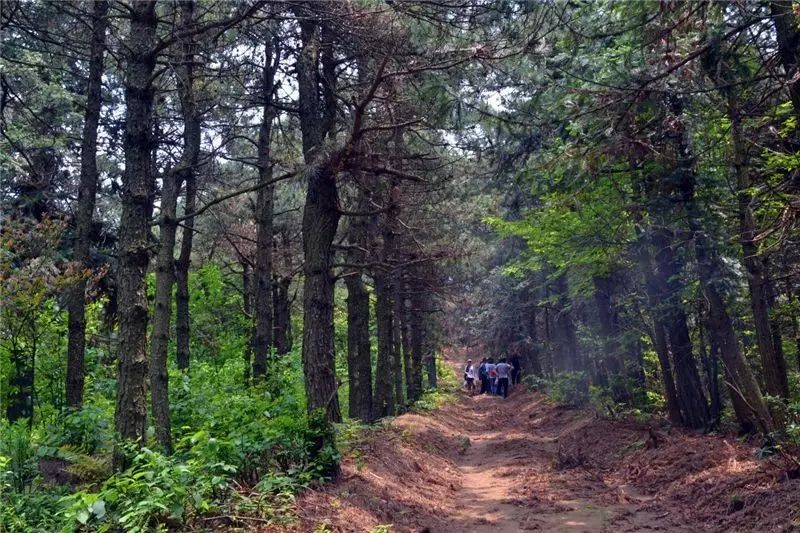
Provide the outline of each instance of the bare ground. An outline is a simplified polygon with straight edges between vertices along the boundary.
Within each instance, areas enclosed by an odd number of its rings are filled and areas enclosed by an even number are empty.
[[[800,531],[800,472],[787,458],[754,459],[754,447],[729,436],[710,436],[628,422],[616,422],[598,418],[594,412],[556,408],[543,396],[516,388],[508,399],[460,394],[456,401],[429,413],[403,415],[376,429],[368,431],[343,461],[343,476],[337,483],[304,493],[297,500],[298,521],[290,531],[367,531],[376,530],[433,532],[602,531]]]

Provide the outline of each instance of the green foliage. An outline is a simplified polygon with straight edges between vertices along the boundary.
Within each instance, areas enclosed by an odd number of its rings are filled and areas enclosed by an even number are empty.
[[[546,392],[548,388],[550,382],[546,378],[532,374],[522,377],[522,383],[527,389],[531,391],[542,392]]]
[[[68,412],[55,424],[50,427],[44,440],[44,445],[58,448],[65,445],[73,447],[85,453],[90,454],[103,451],[108,451],[112,436],[112,431],[110,423],[109,412],[97,405],[86,404],[80,410]]]
[[[590,392],[588,379],[584,372],[563,372],[556,375],[551,382],[549,388],[549,396],[556,404],[563,407],[578,408],[586,406],[590,400]]]
[[[423,392],[421,398],[412,406],[412,410],[419,412],[429,411],[437,408],[446,403],[455,401],[456,397],[455,394],[461,387],[459,378],[453,368],[445,363],[441,354],[437,354],[436,359],[438,387],[435,389],[428,389]]]
[[[169,520],[182,521],[189,513],[207,511],[210,507],[210,499],[216,492],[226,488],[224,473],[234,468],[220,463],[209,465],[204,461],[197,459],[198,453],[185,462],[164,456],[144,447],[132,456],[132,466],[127,470],[108,479],[97,493],[80,491],[64,498],[64,531],[71,531],[81,527],[104,531],[119,527],[131,532],[148,531]]]
[[[59,531],[61,527],[61,518],[57,515],[61,508],[61,500],[69,489],[61,487],[52,488],[40,487],[35,491],[17,492],[8,495],[0,494],[0,531],[11,533],[48,533]]]
[[[36,475],[37,469],[37,455],[31,437],[31,433],[24,419],[10,425],[4,421],[0,427],[0,491],[5,492],[9,490],[17,492],[22,492],[29,487]]]
[[[232,287],[233,280],[217,266],[206,265],[190,277],[193,288],[193,361],[188,372],[170,368],[170,401],[175,453],[166,457],[154,443],[143,449],[129,449],[130,469],[111,476],[110,463],[116,385],[108,351],[102,344],[88,342],[85,405],[78,411],[61,411],[58,407],[64,392],[55,391],[37,411],[48,415],[35,418],[32,432],[26,422],[0,425],[0,473],[2,530],[19,531],[113,531],[148,531],[184,525],[204,513],[225,509],[235,513],[254,513],[278,522],[292,518],[289,509],[294,494],[308,484],[332,476],[338,465],[339,455],[333,439],[334,429],[320,418],[307,419],[299,344],[288,354],[270,362],[267,378],[261,383],[244,387],[244,356],[252,324],[241,312],[241,297]],[[64,461],[66,475],[81,485],[68,497],[69,488],[48,489],[38,482],[37,461],[42,457]],[[46,312],[40,339],[63,337],[65,313],[45,297]],[[37,365],[47,364],[63,380],[64,346],[39,356]],[[100,305],[92,303],[87,309],[88,335],[98,335]],[[19,502],[40,502],[45,512],[22,511]],[[252,487],[253,493],[240,493],[235,487]]]

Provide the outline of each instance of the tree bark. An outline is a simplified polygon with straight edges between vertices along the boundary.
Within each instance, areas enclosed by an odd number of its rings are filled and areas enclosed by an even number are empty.
[[[722,295],[723,291],[719,284],[723,277],[721,260],[711,240],[705,233],[699,208],[695,199],[696,181],[693,166],[694,162],[689,144],[688,135],[685,131],[679,131],[675,143],[676,157],[678,164],[676,185],[687,210],[689,228],[694,238],[694,244],[700,282],[709,310],[709,334],[718,348],[732,387],[736,393],[740,395],[748,409],[741,409],[741,404],[734,403],[737,418],[743,428],[755,427],[766,434],[774,430],[774,424],[762,395],[754,374],[744,358]],[[676,107],[673,110],[679,118],[682,108]]]
[[[413,394],[414,386],[411,340],[410,320],[409,311],[411,304],[409,298],[409,287],[407,281],[407,272],[401,271],[400,281],[402,289],[399,289],[397,296],[398,300],[396,303],[397,307],[396,318],[400,325],[401,344],[402,345],[406,403],[409,404],[413,401]]]
[[[411,377],[409,389],[409,401],[414,402],[420,399],[422,394],[423,388],[422,370],[423,364],[425,340],[425,325],[424,321],[421,296],[418,290],[411,288],[411,295],[409,301],[410,305],[407,311],[409,318],[409,330],[411,361]]]
[[[638,230],[638,261],[644,277],[647,300],[653,323],[652,328],[649,333],[661,368],[661,377],[664,388],[668,419],[674,424],[679,425],[685,424],[681,412],[677,389],[675,384],[666,336],[666,330],[658,309],[659,302],[658,283],[654,272],[654,268],[647,241],[643,232]],[[638,219],[637,226],[642,222]]]
[[[287,277],[276,278],[273,281],[273,292],[274,340],[275,352],[279,355],[284,355],[291,350],[291,309],[290,305],[289,292],[291,284],[291,278]]]
[[[197,178],[197,170],[200,160],[202,117],[194,88],[196,43],[194,35],[183,40],[181,62],[176,70],[178,91],[184,125],[182,158],[177,173],[179,190],[182,183],[185,187],[184,213],[193,213],[195,209]],[[176,362],[180,369],[188,369],[190,364],[190,330],[189,289],[188,285],[193,239],[194,217],[189,217],[183,223],[183,227],[180,254],[175,266],[175,278],[177,283],[176,298]],[[194,22],[195,0],[182,0],[180,4],[182,28],[189,30]]]
[[[543,374],[539,348],[539,338],[537,324],[537,319],[538,309],[534,301],[529,302],[529,316],[526,322],[527,327],[526,330],[527,338],[525,343],[529,368],[527,369],[523,367],[523,372],[529,370],[534,376],[542,376]]]
[[[367,423],[373,421],[376,415],[373,404],[372,369],[370,337],[370,313],[369,294],[363,280],[361,265],[365,264],[368,237],[367,218],[363,216],[355,216],[350,218],[347,236],[349,246],[347,254],[348,260],[356,271],[344,278],[348,293],[347,305],[348,371],[349,393],[349,416]],[[358,199],[355,203],[355,209],[359,212],[367,212],[371,205],[369,191],[362,187],[358,192]]]
[[[372,392],[372,372],[369,325],[369,295],[360,273],[345,277],[345,281],[348,292],[347,307],[348,329],[347,333],[348,343],[349,417],[368,423],[374,420]]]
[[[321,43],[319,25],[315,18],[305,13],[300,21],[301,47],[296,67],[298,83],[298,105],[304,157],[308,167],[307,172],[308,182],[302,224],[304,263],[303,309],[304,317],[302,356],[309,414],[320,408],[325,411],[327,420],[333,422],[341,421],[337,390],[333,333],[334,282],[332,273],[333,243],[340,217],[336,179],[338,162],[333,161],[323,153],[322,144],[327,132],[324,127],[325,109],[336,105],[334,101],[321,102],[319,97],[318,70]]]
[[[155,285],[155,295],[151,349],[150,373],[151,403],[157,439],[167,454],[171,454],[172,450],[169,410],[168,377],[168,350],[170,334],[172,299],[174,280],[174,252],[177,225],[176,218],[178,188],[177,177],[169,171],[163,178],[161,197],[161,207],[160,242],[156,260]]]
[[[395,397],[396,413],[402,413],[405,409],[404,368],[404,358],[401,319],[403,302],[400,288],[402,281],[401,276],[396,274],[393,276],[392,291],[392,342],[393,366],[395,389]]]
[[[104,68],[104,53],[109,3],[105,0],[98,0],[93,4],[92,21],[92,39],[90,48],[89,69],[86,91],[87,98],[81,142],[81,166],[76,219],[74,250],[74,260],[83,269],[87,268],[90,255],[90,237],[98,183],[97,158],[96,160],[98,127],[102,106],[102,76]],[[75,409],[82,407],[85,376],[85,331],[86,327],[85,310],[86,280],[82,272],[80,279],[70,290],[68,296],[68,336],[66,382],[66,406]]]
[[[189,272],[191,265],[191,259],[194,231],[194,217],[190,217],[183,221],[182,227],[180,253],[176,263],[176,360],[178,368],[185,370],[190,367],[190,307]],[[196,201],[197,183],[194,173],[185,177],[184,213],[191,213],[195,211]]]
[[[604,340],[604,354],[602,358],[603,369],[608,373],[611,391],[615,401],[621,402],[629,400],[629,393],[624,381],[624,362],[622,356],[622,351],[619,339],[621,333],[612,302],[613,289],[614,283],[610,276],[593,276],[594,296],[600,330]]]
[[[240,261],[242,268],[242,282],[243,310],[248,319],[253,318],[253,300],[252,275],[249,261],[242,257]],[[243,358],[243,381],[246,386],[250,384],[251,378],[252,350],[252,345],[248,344],[244,349]]]
[[[376,296],[375,312],[376,318],[378,345],[378,350],[376,370],[374,405],[377,417],[394,416],[395,410],[392,339],[393,333],[391,287],[385,273],[380,273],[373,276]]]
[[[681,288],[680,276],[682,269],[674,250],[674,233],[664,226],[651,232],[651,239],[655,249],[657,300],[661,319],[674,360],[678,399],[685,425],[692,428],[705,428],[709,420],[708,406],[703,391],[693,352],[687,321],[686,313],[681,300]]]
[[[272,274],[273,228],[273,204],[274,186],[269,185],[260,187],[257,194],[256,217],[257,233],[256,242],[255,289],[255,326],[252,340],[253,352],[253,378],[257,380],[265,376],[271,348],[273,343]],[[258,141],[258,162],[259,184],[266,184],[272,180],[271,141],[272,123],[277,113],[273,103],[274,82],[279,56],[271,41],[268,37],[265,47],[265,54],[262,81],[263,112]]]
[[[126,122],[124,141],[125,169],[123,175],[122,208],[118,257],[119,343],[118,389],[115,416],[115,431],[122,440],[145,442],[146,433],[147,341],[148,306],[145,292],[145,276],[149,261],[148,240],[149,233],[148,216],[152,205],[151,144],[151,126],[154,96],[153,76],[156,59],[155,44],[157,21],[154,0],[144,0],[130,5],[130,33],[126,40],[127,55],[125,84]],[[124,458],[117,447],[114,462],[117,469],[124,467]]]
[[[759,252],[754,240],[758,233],[753,216],[752,203],[753,199],[749,192],[751,184],[746,146],[742,130],[741,118],[735,96],[731,91],[728,95],[728,113],[731,120],[731,129],[734,173],[736,178],[740,236],[740,242],[743,253],[743,261],[748,273],[748,282],[751,307],[764,377],[765,390],[768,394],[786,400],[789,396],[789,390],[786,361],[781,350],[776,346],[774,333],[770,319],[770,296],[771,290],[765,261]]]

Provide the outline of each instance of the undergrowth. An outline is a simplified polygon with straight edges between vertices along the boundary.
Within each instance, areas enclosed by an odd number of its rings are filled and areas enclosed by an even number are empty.
[[[31,428],[24,424],[0,425],[0,531],[19,532],[42,531],[122,531],[138,532],[180,528],[206,515],[218,513],[271,516],[276,523],[291,519],[290,504],[295,493],[311,483],[325,479],[333,470],[340,456],[325,434],[329,426],[307,418],[298,350],[293,351],[265,383],[249,387],[241,386],[242,367],[239,361],[197,362],[187,374],[172,371],[171,408],[175,449],[173,456],[164,455],[151,437],[147,446],[126,448],[131,467],[111,476],[110,453],[113,443],[110,429],[113,419],[113,405],[100,399],[92,401],[79,411],[65,415],[58,424]],[[55,471],[42,475],[40,462],[49,461]]]
[[[336,469],[341,452],[358,455],[358,442],[382,424],[364,425],[348,419],[335,427],[335,447],[330,424],[307,417],[299,350],[293,350],[274,368],[266,382],[248,387],[241,386],[242,364],[235,359],[195,362],[189,372],[171,371],[170,405],[175,453],[168,456],[160,450],[150,430],[147,446],[125,448],[130,465],[127,470],[111,475],[113,404],[108,397],[105,378],[97,375],[83,408],[46,425],[0,424],[0,531],[16,532],[47,531],[114,531],[139,532],[182,529],[213,517],[259,517],[259,524],[294,521],[293,504],[296,492],[328,478]],[[410,409],[423,412],[454,400],[459,381],[449,366],[438,360],[438,388],[426,390]],[[56,471],[43,475],[40,462],[48,460]]]

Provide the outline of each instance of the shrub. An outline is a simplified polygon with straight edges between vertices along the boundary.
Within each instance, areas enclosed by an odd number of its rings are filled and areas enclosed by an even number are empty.
[[[587,405],[590,399],[589,385],[586,376],[583,372],[564,372],[556,375],[552,381],[549,388],[549,395],[558,406],[577,408]]]
[[[96,405],[86,405],[80,410],[69,412],[63,417],[61,423],[50,427],[44,445],[56,448],[67,446],[88,454],[92,454],[101,451],[108,451],[111,442],[112,434],[109,421],[109,415]]]
[[[135,533],[149,531],[166,522],[181,523],[193,512],[207,511],[211,506],[211,497],[227,490],[227,477],[236,468],[222,463],[209,464],[201,459],[204,452],[200,451],[186,461],[166,456],[147,448],[143,448],[133,453],[133,449],[126,450],[133,455],[130,469],[110,477],[97,492],[80,491],[63,499],[64,532],[82,528],[106,530],[119,527],[128,532]]]
[[[523,376],[522,383],[528,390],[532,391],[536,391],[545,392],[548,388],[549,382],[546,378],[531,374],[524,377]]]
[[[30,430],[27,426],[27,420],[20,420],[10,426],[6,423],[0,425],[0,491],[5,492],[4,487],[20,493],[27,488],[36,476],[37,470],[37,460],[36,451],[32,443]]]
[[[58,514],[60,507],[60,500],[69,489],[62,487],[51,488],[37,487],[36,491],[14,493],[6,497],[6,495],[0,495],[0,531],[11,533],[54,532],[60,530],[60,518]]]

